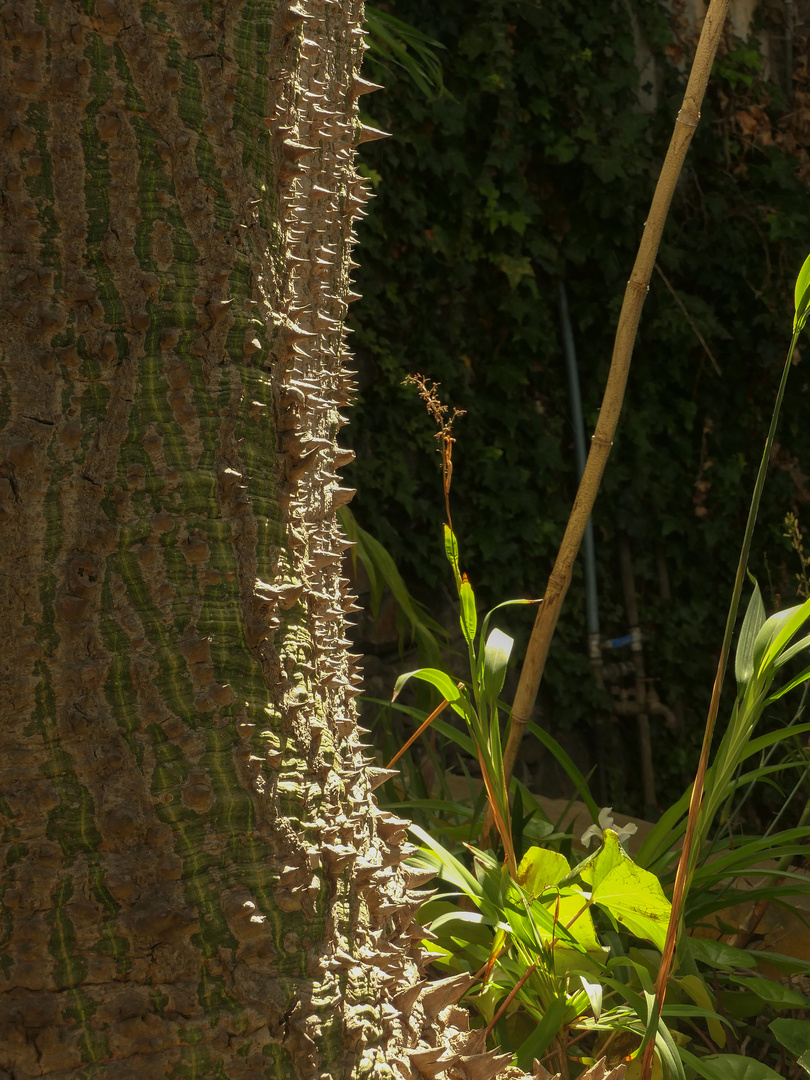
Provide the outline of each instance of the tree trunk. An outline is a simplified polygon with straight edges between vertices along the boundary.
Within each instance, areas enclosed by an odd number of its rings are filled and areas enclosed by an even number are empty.
[[[91,1079],[415,1076],[452,1065],[457,1078],[488,1080],[499,1068],[453,1010],[465,981],[418,990],[422,932],[411,924],[419,881],[399,865],[406,838],[403,823],[379,811],[369,793],[375,778],[357,732],[352,702],[358,678],[346,649],[341,539],[333,511],[350,497],[335,472],[350,456],[335,445],[352,382],[343,341],[353,221],[365,197],[353,167],[362,37],[361,0],[12,0],[0,12],[0,184],[2,207],[0,314],[0,499],[3,872],[0,915],[0,1076]]]

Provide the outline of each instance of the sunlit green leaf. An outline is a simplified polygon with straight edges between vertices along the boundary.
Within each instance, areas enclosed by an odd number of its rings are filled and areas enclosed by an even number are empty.
[[[774,662],[774,667],[779,668],[800,652],[810,648],[810,636],[809,634],[786,649],[778,656]]]
[[[430,857],[440,871],[442,877],[459,887],[465,894],[478,901],[483,899],[484,893],[480,884],[458,860],[424,830],[415,824],[410,824],[409,829],[419,840],[427,850],[422,852],[422,858]]]
[[[431,921],[430,928],[433,933],[437,933],[441,930],[447,931],[448,927],[452,928],[454,925],[465,924],[492,926],[494,920],[478,912],[455,910],[438,916]]]
[[[458,714],[467,719],[472,711],[465,691],[459,688],[445,672],[432,668],[424,668],[403,674],[397,679],[392,697],[392,702],[399,695],[407,681],[413,678],[426,682],[434,686],[450,704]]]
[[[671,908],[656,877],[635,864],[623,850],[615,833],[608,829],[604,835],[604,844],[592,866],[593,881],[592,901],[608,911],[633,933],[652,942],[659,950],[663,950]]]
[[[459,591],[460,601],[460,621],[463,634],[468,645],[473,645],[477,628],[477,616],[475,596],[472,587],[466,574],[464,573]]]
[[[781,611],[770,617],[762,627],[757,637],[754,648],[754,663],[756,675],[762,674],[771,666],[791,639],[810,616],[810,598],[804,604]]]
[[[503,913],[516,940],[520,941],[530,950],[535,953],[541,950],[544,942],[553,936],[556,924],[552,913],[541,905],[526,905],[515,887],[507,890],[507,901],[504,906]]]
[[[808,256],[803,265],[797,278],[794,292],[795,308],[794,325],[793,323],[794,332],[804,327],[810,306],[810,256]]]
[[[735,674],[739,689],[744,691],[754,674],[754,644],[760,631],[766,620],[765,610],[758,584],[755,583],[754,590],[746,612],[741,630],[735,658]]]
[[[703,980],[698,975],[686,974],[675,980],[686,992],[694,1002],[705,1010],[709,1032],[715,1044],[721,1049],[725,1046],[726,1040],[725,1030],[717,1014],[714,1002]]]
[[[810,667],[806,668],[768,698],[768,703],[772,702],[780,698],[796,687],[806,682],[810,677]]]
[[[533,605],[541,602],[537,600],[527,599],[514,599],[516,600],[505,601],[497,605],[489,611],[487,613],[482,621],[481,630],[480,647],[483,648],[484,641],[487,635],[490,620],[494,614],[500,610],[508,607]]]
[[[498,629],[493,629],[486,642],[484,655],[483,692],[484,699],[491,705],[496,701],[504,683],[509,660],[514,642],[513,639]]]
[[[461,579],[459,567],[459,550],[457,541],[453,532],[447,524],[444,524],[443,530],[445,554],[449,563],[453,569],[457,587],[460,589],[461,583]]]
[[[539,896],[548,888],[557,884],[570,873],[570,867],[568,861],[561,853],[538,847],[530,847],[519,864],[517,878],[518,882],[529,896]]]
[[[579,874],[586,883],[590,884],[594,891],[598,887],[609,872],[623,865],[624,861],[630,861],[618,840],[618,834],[606,826],[603,832],[603,844],[575,868],[572,873]]]

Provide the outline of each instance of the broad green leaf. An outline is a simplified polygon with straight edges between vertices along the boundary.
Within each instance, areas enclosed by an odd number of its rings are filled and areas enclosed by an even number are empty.
[[[554,890],[543,902],[536,898],[528,899],[518,884],[509,880],[505,887],[509,902],[504,910],[516,937],[535,953],[555,941],[554,966],[558,974],[564,974],[573,966],[592,972],[595,968],[588,954],[598,954],[601,961],[604,951],[598,940],[590,913],[587,909],[586,899],[579,889]],[[575,920],[571,929],[566,926]]]
[[[795,311],[793,328],[794,332],[803,328],[805,324],[810,306],[810,256],[808,256],[803,265],[797,278],[794,291]]]
[[[540,895],[548,888],[557,884],[570,873],[570,867],[568,861],[561,853],[538,847],[530,847],[522,859],[518,868],[517,881],[529,896],[535,897]]]
[[[756,959],[758,963],[764,963],[776,969],[784,974],[799,974],[806,975],[810,974],[810,961],[800,959],[766,950],[756,950]]]
[[[696,1071],[696,1075],[704,1080],[780,1080],[780,1075],[768,1066],[754,1059],[734,1054],[722,1054],[699,1057],[680,1046],[679,1053],[684,1063],[688,1065]]]
[[[603,834],[603,844],[595,853],[574,869],[574,873],[579,872],[584,880],[592,886],[594,894],[608,874],[627,863],[634,865],[622,848],[616,832],[609,828],[605,828]]]
[[[504,683],[508,664],[514,642],[514,639],[497,629],[493,629],[486,642],[484,654],[483,689],[484,699],[490,704],[494,704],[497,700]]]
[[[477,628],[477,616],[475,596],[467,575],[463,574],[459,591],[460,601],[460,624],[465,639],[470,646],[474,645],[475,636]]]
[[[664,946],[671,908],[656,877],[635,864],[622,849],[616,833],[606,828],[604,835],[604,844],[592,866],[593,884],[592,901],[603,907],[634,934],[650,941],[662,952]]]
[[[754,993],[767,1003],[786,1008],[810,1008],[810,1001],[802,995],[786,986],[767,978],[750,976],[738,976],[731,973],[730,977],[733,982]]]
[[[738,686],[741,691],[747,686],[754,674],[754,644],[760,631],[766,620],[766,615],[759,588],[755,581],[753,593],[747,609],[741,630],[735,658],[735,675]]]
[[[589,910],[587,897],[580,890],[566,889],[559,894],[541,901],[534,899],[529,907],[530,913],[537,918],[539,909],[543,909],[553,920],[550,932],[543,934],[547,938],[556,938],[555,953],[561,949],[572,948],[602,955],[604,951],[597,938],[592,916]],[[566,967],[555,963],[555,968]]]
[[[803,1055],[810,1052],[810,1021],[784,1018],[778,1018],[770,1023],[770,1029],[779,1042],[791,1053],[797,1055]]]
[[[430,683],[441,692],[443,697],[451,703],[458,700],[462,692],[447,674],[438,669],[432,668],[423,668],[402,674],[396,681],[392,701],[396,699],[407,681],[414,677]]]

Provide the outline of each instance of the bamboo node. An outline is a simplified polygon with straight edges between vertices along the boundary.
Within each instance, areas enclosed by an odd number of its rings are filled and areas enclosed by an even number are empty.
[[[627,286],[645,295],[649,290],[649,284],[645,281],[637,281],[629,280]]]
[[[683,108],[679,113],[676,119],[676,122],[693,129],[697,128],[700,117],[700,113],[698,112],[696,117],[688,116]]]

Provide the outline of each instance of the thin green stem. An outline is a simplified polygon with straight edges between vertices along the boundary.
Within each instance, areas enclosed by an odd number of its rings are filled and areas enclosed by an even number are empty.
[[[760,777],[755,777],[747,787],[741,797],[735,808],[729,812],[723,824],[719,826],[713,840],[713,844],[718,842],[724,832],[728,830],[729,834],[735,822],[738,821],[743,808],[749,800]],[[807,683],[803,688],[801,700],[797,709],[787,726],[789,728],[797,724],[802,719],[809,688]],[[767,766],[772,758],[781,747],[781,742],[776,742],[769,750],[761,762],[761,766]]]
[[[794,797],[799,792],[800,788],[806,784],[807,778],[810,773],[810,765],[806,765],[799,779],[771,823],[763,834],[763,839],[767,837],[774,832],[777,826],[791,804]],[[806,823],[803,821],[799,827]],[[805,807],[805,812],[807,811],[807,807]]]
[[[748,563],[752,539],[757,519],[761,499],[788,377],[796,344],[801,331],[797,330],[793,335],[784,366],[770,425],[757,476],[748,515],[733,592],[726,623],[718,671],[721,681],[726,669],[732,639],[736,623],[741,595]],[[711,727],[707,724],[704,742],[711,740],[716,714],[713,718],[710,711]]]
[[[659,1017],[663,1008],[668,980],[672,965],[684,901],[695,863],[693,840],[700,820],[703,807],[704,786],[709,754],[741,596],[755,526],[793,355],[801,330],[800,325],[794,331],[786,359],[756,480],[750,506],[711,699],[698,768],[690,801],[686,831],[673,889],[672,906],[666,940],[655,988]],[[642,1080],[649,1080],[652,1063],[653,1048],[651,1044],[646,1047],[642,1069]]]

